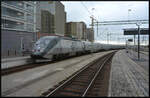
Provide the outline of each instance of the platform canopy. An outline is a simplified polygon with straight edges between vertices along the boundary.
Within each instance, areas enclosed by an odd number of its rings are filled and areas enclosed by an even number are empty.
[[[127,28],[122,30],[124,30],[124,35],[138,35],[138,28]],[[149,33],[149,28],[140,28],[140,35],[148,35]]]

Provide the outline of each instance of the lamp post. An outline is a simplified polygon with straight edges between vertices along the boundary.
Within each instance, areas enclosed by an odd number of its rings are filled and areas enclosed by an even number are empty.
[[[109,36],[108,32],[109,34],[108,29],[107,27],[105,30],[107,34],[106,33],[107,38],[107,44],[109,44],[109,40],[108,39],[109,39],[108,35]]]
[[[128,9],[128,22],[129,20],[129,13],[131,10],[132,9]]]
[[[107,45],[109,42],[108,38],[110,37],[108,37],[109,35],[107,31]]]
[[[139,54],[140,50],[140,26],[141,24],[140,23],[136,23],[136,24],[138,27],[138,61],[140,58],[140,52]]]

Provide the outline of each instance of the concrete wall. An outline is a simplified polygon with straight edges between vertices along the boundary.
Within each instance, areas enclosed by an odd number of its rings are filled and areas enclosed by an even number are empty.
[[[2,40],[1,45],[1,56],[3,57],[14,56],[19,55],[17,56],[21,55],[21,35],[22,37],[22,46],[24,49],[25,50],[29,49],[27,50],[31,51],[33,46],[33,40],[34,42],[36,38],[36,34],[33,32],[25,32],[21,31],[7,30],[2,29],[1,32],[1,42]],[[20,35],[18,34],[23,33]]]

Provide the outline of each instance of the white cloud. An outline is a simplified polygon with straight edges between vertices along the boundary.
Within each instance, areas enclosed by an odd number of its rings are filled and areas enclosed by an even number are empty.
[[[129,18],[130,20],[143,19],[149,19],[149,6],[148,1],[123,1],[125,2],[119,1],[99,1],[88,1],[84,2],[82,1],[86,7],[87,7],[91,14],[92,12],[91,8],[95,8],[95,10],[93,12],[94,16],[99,20],[97,21],[105,21],[122,20],[126,20]],[[89,14],[86,8],[81,3],[81,1],[63,1],[61,2],[65,5],[65,9],[67,13],[67,21],[83,21],[87,24],[88,28],[91,23],[90,15]],[[101,41],[105,41],[107,40],[106,33],[105,29],[108,28],[108,30],[110,33],[114,33],[123,34],[123,28],[133,28],[138,27],[135,25],[120,25],[115,26],[103,26],[99,27],[99,35],[101,36],[97,36],[97,32],[95,27],[95,39]],[[112,35],[111,38],[112,36],[113,41],[117,40],[117,37],[116,35]],[[148,25],[143,25],[140,27],[148,27]],[[132,9],[131,10],[128,16],[128,9]],[[119,35],[118,37],[124,37],[123,35],[121,36]],[[124,40],[121,41],[124,42]]]

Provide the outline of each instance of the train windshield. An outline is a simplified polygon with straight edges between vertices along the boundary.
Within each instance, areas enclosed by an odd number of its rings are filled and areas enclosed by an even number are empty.
[[[39,40],[38,40],[36,44],[43,44],[47,45],[50,41],[50,39],[41,39]]]
[[[46,47],[48,44],[52,39],[46,38],[41,38],[36,42],[35,46],[36,44],[36,46],[39,45],[42,47]]]

